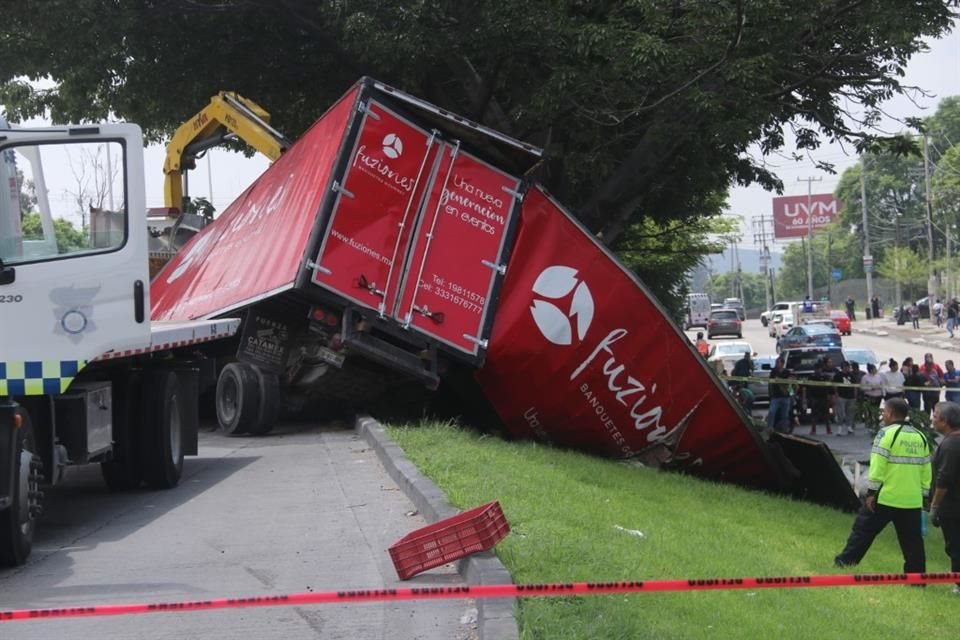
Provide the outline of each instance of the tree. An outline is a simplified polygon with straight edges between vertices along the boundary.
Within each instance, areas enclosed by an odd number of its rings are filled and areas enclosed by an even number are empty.
[[[901,284],[907,286],[906,294],[911,299],[921,292],[925,292],[928,273],[926,257],[907,247],[894,247],[887,250],[880,262],[876,263],[876,271],[882,277],[895,281],[899,288]],[[898,289],[897,299],[898,303],[902,301],[901,295]]]
[[[764,307],[766,303],[765,289],[767,282],[766,278],[763,274],[743,272],[737,273],[729,272],[712,276],[705,285],[705,291],[713,301],[721,301],[727,297],[731,297],[734,282],[739,278],[743,288],[744,296],[742,301],[746,309],[754,309]]]
[[[679,317],[685,307],[685,296],[688,292],[687,273],[702,261],[702,256],[721,252],[738,229],[739,221],[723,216],[704,217],[658,223],[649,220],[632,226],[627,232],[621,246],[620,257],[627,267],[631,269],[640,277],[674,317]]]
[[[915,0],[905,12],[901,0],[809,0],[799,12],[793,0],[722,0],[694,3],[657,0],[568,2],[550,0],[462,2],[458,0],[295,2],[288,0],[171,0],[165,1],[49,0],[39,12],[33,3],[10,3],[0,24],[0,102],[15,121],[48,111],[56,122],[94,120],[115,116],[141,123],[150,141],[166,137],[218,88],[230,88],[269,106],[275,125],[295,138],[358,77],[366,73],[547,150],[550,158],[539,169],[539,178],[612,248],[619,249],[635,224],[662,224],[716,214],[729,185],[757,183],[780,190],[780,180],[746,151],[754,143],[766,154],[785,148],[784,124],[793,129],[800,153],[817,148],[822,138],[850,140],[864,147],[873,139],[850,121],[869,126],[877,119],[881,102],[904,90],[899,79],[910,56],[923,48],[922,38],[946,34],[959,0]],[[23,79],[52,78],[56,87],[37,91]],[[210,46],[212,33],[230,33],[229,46]],[[860,118],[845,109],[848,104],[864,105]]]
[[[80,231],[76,229],[70,221],[62,218],[54,218],[53,224],[57,245],[57,249],[60,254],[69,253],[77,250],[89,248],[90,244],[88,238]],[[39,213],[34,212],[23,216],[22,231],[24,240],[43,240],[44,236]]]

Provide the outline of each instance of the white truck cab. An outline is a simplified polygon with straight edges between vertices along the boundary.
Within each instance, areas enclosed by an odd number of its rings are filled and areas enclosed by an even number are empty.
[[[0,514],[0,565],[20,565],[30,553],[35,523],[41,508],[41,485],[59,482],[68,464],[100,463],[108,486],[170,488],[178,483],[184,455],[196,454],[197,398],[200,370],[195,353],[185,357],[181,348],[231,335],[236,331],[237,320],[200,321],[166,326],[150,322],[147,238],[142,137],[138,125],[111,124],[23,129],[0,124]]]

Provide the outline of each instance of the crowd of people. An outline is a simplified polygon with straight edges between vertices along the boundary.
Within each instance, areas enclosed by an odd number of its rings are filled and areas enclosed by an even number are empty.
[[[777,359],[771,372],[768,387],[770,403],[766,418],[767,426],[781,433],[790,433],[799,427],[799,412],[806,408],[810,415],[810,434],[815,434],[821,424],[826,433],[841,436],[854,432],[860,423],[873,430],[879,427],[882,402],[891,398],[903,398],[911,410],[923,412],[930,417],[944,390],[947,401],[960,402],[960,374],[953,360],[946,360],[941,367],[930,353],[925,353],[921,364],[908,357],[901,363],[892,358],[880,368],[873,364],[868,364],[864,372],[858,362],[844,362],[837,368],[828,357],[819,361],[814,366],[812,374],[799,384],[792,371],[786,369],[783,357]]]

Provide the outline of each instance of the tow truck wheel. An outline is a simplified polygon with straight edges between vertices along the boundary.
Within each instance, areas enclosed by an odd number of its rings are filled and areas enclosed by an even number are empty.
[[[249,432],[257,426],[260,414],[260,385],[256,370],[250,365],[240,362],[226,364],[219,376],[216,391],[216,407],[218,421],[223,431],[231,435],[238,435]]]
[[[259,395],[259,409],[257,421],[247,429],[247,433],[254,435],[263,435],[269,433],[274,427],[279,414],[280,402],[279,377],[274,373],[254,368],[258,379]]]
[[[143,416],[145,428],[140,450],[144,479],[149,487],[160,489],[174,488],[178,484],[182,473],[184,454],[182,444],[182,399],[179,380],[175,372],[168,370],[151,371],[147,377],[144,389]]]
[[[15,566],[23,564],[31,552],[36,521],[41,510],[42,493],[39,487],[42,474],[42,460],[35,454],[36,446],[29,414],[19,408],[17,412],[22,418],[22,424],[15,435],[13,501],[10,507],[0,512],[0,566]]]

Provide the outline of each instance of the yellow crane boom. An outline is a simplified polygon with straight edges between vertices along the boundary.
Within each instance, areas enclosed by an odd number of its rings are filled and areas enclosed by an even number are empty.
[[[240,139],[274,162],[292,143],[270,125],[270,114],[256,103],[233,92],[220,92],[212,97],[209,104],[178,128],[168,144],[164,166],[164,207],[184,212],[184,182],[187,170],[195,168],[197,157],[208,149],[233,139]]]

